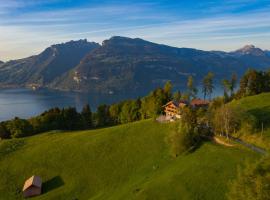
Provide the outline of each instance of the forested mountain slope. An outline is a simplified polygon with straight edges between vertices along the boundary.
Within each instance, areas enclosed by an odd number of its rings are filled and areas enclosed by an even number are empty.
[[[133,39],[124,37],[116,36],[104,41],[101,46],[96,43],[90,43],[84,40],[70,42],[58,45],[54,45],[48,48],[38,56],[34,56],[24,59],[6,62],[0,68],[0,82],[2,87],[13,86],[24,86],[35,84],[40,87],[43,87],[60,90],[85,92],[108,93],[119,93],[124,94],[130,92],[137,94],[145,94],[157,87],[163,85],[166,81],[171,80],[175,88],[181,89],[185,88],[188,75],[193,76],[196,83],[200,83],[205,75],[210,71],[214,72],[216,83],[220,83],[222,79],[230,77],[232,73],[236,73],[240,77],[249,68],[253,68],[259,70],[267,70],[270,66],[270,59],[269,52],[262,50],[251,45],[248,45],[238,50],[232,52],[212,51],[205,51],[188,48],[178,48],[154,43],[137,38]]]

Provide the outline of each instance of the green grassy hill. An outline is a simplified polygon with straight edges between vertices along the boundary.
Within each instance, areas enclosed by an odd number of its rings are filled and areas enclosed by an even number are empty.
[[[252,135],[246,135],[240,136],[246,141],[250,142],[267,149],[270,149],[270,93],[263,93],[258,95],[243,98],[239,100],[234,100],[234,101],[230,103],[230,105],[245,111],[246,112],[256,117],[260,124],[263,122],[264,129],[262,133],[261,128],[260,126],[259,130]]]
[[[43,177],[44,194],[32,199],[54,199],[73,200],[78,199],[82,200],[89,199],[162,199],[225,199],[228,181],[235,177],[237,166],[241,166],[247,162],[253,162],[260,156],[250,151],[239,147],[229,148],[206,142],[195,151],[175,158],[170,157],[168,146],[165,141],[166,135],[172,131],[172,124],[159,124],[150,120],[138,122],[109,128],[89,131],[69,132],[52,132],[26,138],[0,141],[0,199],[7,200],[22,199],[21,191],[25,179],[34,174]]]

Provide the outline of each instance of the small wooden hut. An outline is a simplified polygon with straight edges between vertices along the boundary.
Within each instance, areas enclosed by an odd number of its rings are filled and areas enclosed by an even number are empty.
[[[33,175],[33,176],[26,180],[23,188],[23,196],[27,198],[27,197],[31,197],[36,196],[41,194],[42,190],[42,179],[38,176]]]

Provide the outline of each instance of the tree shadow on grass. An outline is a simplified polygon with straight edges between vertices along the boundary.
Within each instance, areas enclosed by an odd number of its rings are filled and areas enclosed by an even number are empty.
[[[188,153],[193,153],[202,146],[204,142],[209,141],[207,139],[203,138],[201,139],[194,144],[188,151]]]
[[[59,176],[56,176],[52,178],[43,183],[42,188],[43,194],[44,194],[51,191],[56,189],[64,185],[64,183],[63,179]]]

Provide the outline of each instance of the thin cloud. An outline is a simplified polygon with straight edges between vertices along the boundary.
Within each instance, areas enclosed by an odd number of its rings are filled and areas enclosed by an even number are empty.
[[[100,42],[105,39],[114,35],[121,35],[131,37],[138,37],[160,43],[181,47],[185,46],[206,49],[230,50],[246,42],[262,45],[265,48],[270,48],[269,40],[270,24],[270,14],[268,6],[247,12],[233,13],[226,13],[225,10],[232,10],[240,8],[247,4],[256,3],[255,0],[230,0],[223,3],[224,9],[222,13],[212,15],[202,16],[189,16],[177,15],[173,12],[159,10],[161,6],[156,3],[139,3],[133,2],[129,4],[121,4],[121,3],[101,5],[89,5],[82,7],[74,7],[67,9],[62,8],[50,11],[47,10],[43,11],[13,12],[14,9],[37,5],[46,4],[45,0],[31,1],[27,1],[23,5],[22,1],[12,0],[7,3],[0,5],[0,59],[9,59],[27,56],[38,53],[51,44],[62,42],[73,39],[87,38],[91,41],[95,41]],[[202,4],[201,6],[209,6],[208,11],[214,10],[217,11],[221,5],[207,3],[211,5]]]

